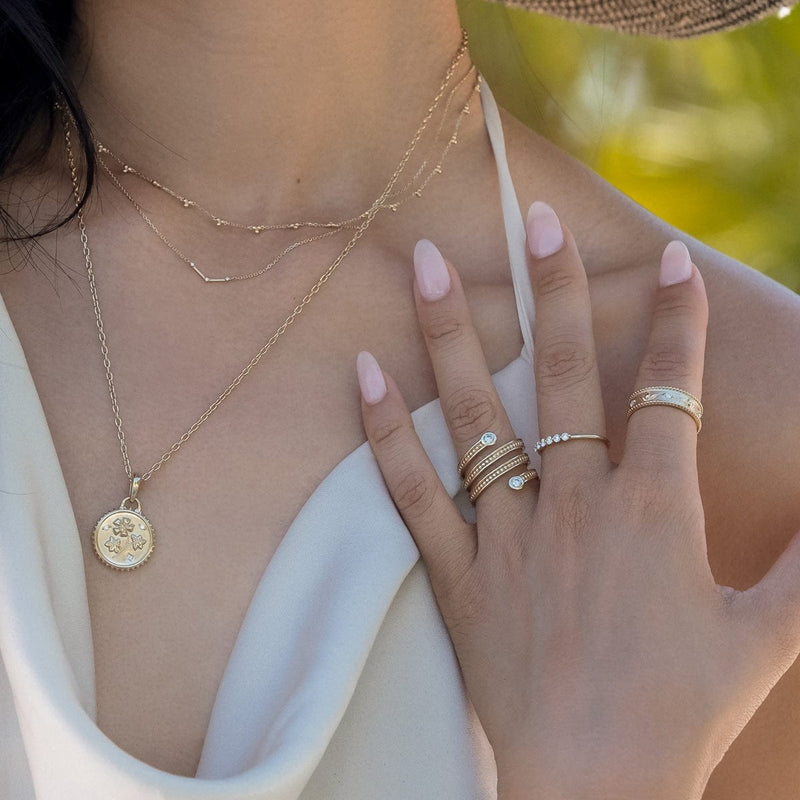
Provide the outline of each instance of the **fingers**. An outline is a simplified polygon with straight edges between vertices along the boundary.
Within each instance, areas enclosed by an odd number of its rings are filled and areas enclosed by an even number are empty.
[[[424,560],[438,599],[452,597],[454,587],[472,562],[475,551],[475,537],[473,529],[466,523],[443,487],[416,434],[411,417],[394,381],[382,371],[374,357],[363,351],[357,358],[357,370],[362,397],[362,416],[366,433],[388,489]]]
[[[552,208],[545,203],[537,202],[531,206],[527,220],[528,246],[533,257],[530,271],[536,307],[536,340],[534,356],[540,436],[545,437],[563,433],[605,435],[605,418],[595,348],[587,277],[572,235],[561,224]],[[542,451],[543,476],[553,475],[557,480],[566,473],[607,471],[610,467],[606,448],[602,442],[594,440],[576,440],[549,446]]]
[[[703,281],[698,270],[692,264],[688,250],[682,242],[676,241],[669,244],[663,253],[649,339],[638,373],[634,389],[653,386],[672,387],[686,391],[699,399],[701,394],[708,307]],[[690,476],[696,475],[697,424],[689,414],[674,407],[659,405],[637,409],[629,418],[624,460],[635,468],[653,468]],[[685,398],[670,394],[670,399],[683,403]]]
[[[433,243],[420,239],[414,251],[415,283],[415,299],[419,321],[434,371],[443,412],[460,460],[485,432],[495,433],[498,447],[513,441],[516,437],[493,383],[477,334],[473,326],[464,293],[457,273],[443,258]],[[495,518],[499,504],[508,509],[508,477],[522,473],[526,467],[524,462],[488,486],[476,502],[479,516],[487,511]],[[512,507],[526,514],[533,513],[534,484],[521,493],[514,492]],[[497,448],[491,447],[471,460],[467,469],[475,467],[485,455]],[[523,452],[519,448],[491,466],[499,466]]]

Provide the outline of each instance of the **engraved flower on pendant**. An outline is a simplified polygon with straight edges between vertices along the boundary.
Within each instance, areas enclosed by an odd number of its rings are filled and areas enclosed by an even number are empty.
[[[125,537],[134,531],[135,526],[130,517],[126,516],[122,517],[119,517],[114,520],[112,525],[114,534],[121,537]]]

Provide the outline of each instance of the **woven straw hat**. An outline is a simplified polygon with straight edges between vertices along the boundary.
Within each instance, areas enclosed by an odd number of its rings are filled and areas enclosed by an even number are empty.
[[[507,6],[521,8],[584,23],[610,28],[627,33],[648,35],[666,38],[683,38],[730,29],[779,13],[794,5],[799,0],[498,0]]]

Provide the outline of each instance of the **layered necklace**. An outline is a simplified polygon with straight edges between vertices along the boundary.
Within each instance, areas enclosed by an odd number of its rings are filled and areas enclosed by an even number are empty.
[[[124,469],[129,482],[129,491],[118,507],[103,514],[94,527],[92,534],[93,548],[102,563],[117,570],[129,571],[143,565],[151,556],[155,546],[155,528],[142,511],[141,488],[193,435],[243,381],[321,290],[382,210],[396,211],[408,198],[421,196],[428,183],[442,171],[442,164],[451,147],[456,144],[462,119],[469,111],[473,95],[480,90],[480,78],[471,62],[462,77],[456,77],[459,65],[467,52],[467,34],[462,29],[462,40],[424,117],[392,175],[379,196],[364,212],[347,220],[322,222],[316,221],[277,223],[232,221],[219,215],[117,156],[103,143],[95,140],[98,162],[116,187],[133,205],[139,215],[159,239],[205,283],[222,283],[259,277],[271,269],[293,250],[345,231],[353,231],[348,242],[301,300],[226,388],[146,471],[136,472],[130,462],[97,289],[84,213],[80,205],[80,181],[72,143],[74,123],[64,104],[60,104],[64,125],[65,148],[72,181],[76,212],[100,346]],[[199,268],[196,261],[182,252],[157,226],[128,189],[110,169],[103,156],[115,161],[123,174],[137,178],[164,192],[185,208],[202,216],[213,226],[255,235],[268,231],[307,228],[323,229],[322,233],[295,241],[263,266],[248,273],[212,277]],[[436,159],[425,158],[412,177],[402,187],[398,184],[420,139],[438,110],[443,115],[436,134],[437,141],[459,87],[471,80],[471,87],[461,106],[451,132]]]

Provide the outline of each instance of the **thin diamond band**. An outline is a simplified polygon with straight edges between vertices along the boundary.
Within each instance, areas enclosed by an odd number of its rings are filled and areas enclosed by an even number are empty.
[[[542,438],[538,441],[535,446],[536,453],[540,453],[548,446],[565,442],[576,439],[593,439],[603,441],[608,447],[611,443],[606,437],[596,434],[577,434],[565,432]]]

